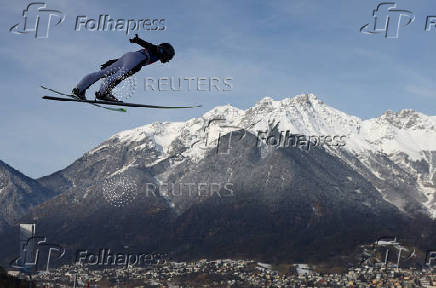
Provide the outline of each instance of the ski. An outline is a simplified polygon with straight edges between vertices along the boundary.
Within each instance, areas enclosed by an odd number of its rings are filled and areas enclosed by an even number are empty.
[[[109,101],[91,100],[83,100],[76,98],[67,98],[48,96],[44,96],[41,98],[48,100],[60,101],[65,102],[80,102],[94,104],[99,105],[97,104],[110,105],[120,106],[131,107],[146,108],[167,109],[186,109],[193,108],[202,107],[201,105],[193,106],[163,106],[149,105],[132,103],[120,102]]]
[[[42,85],[39,86],[44,89],[55,93],[59,95],[70,97],[73,99],[80,101],[82,100],[76,96],[77,95],[65,93],[55,90],[51,88],[46,87]],[[88,103],[94,106],[112,111],[121,112],[127,112],[127,110],[123,108],[117,108],[107,107],[101,106],[95,103]]]

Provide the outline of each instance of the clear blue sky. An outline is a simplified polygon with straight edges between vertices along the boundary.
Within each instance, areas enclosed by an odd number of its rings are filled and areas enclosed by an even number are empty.
[[[8,32],[11,26],[23,20],[21,13],[30,1],[2,1],[0,58],[3,68],[0,72],[3,102],[0,106],[0,159],[32,177],[44,176],[63,168],[115,133],[157,121],[184,121],[201,115],[215,106],[229,103],[244,110],[268,95],[277,100],[307,92],[314,93],[329,105],[348,113],[364,118],[376,117],[389,109],[395,111],[405,108],[411,108],[430,115],[436,115],[435,52],[436,28],[429,32],[424,31],[426,16],[436,15],[435,0],[417,1],[396,1],[398,8],[412,11],[416,17],[415,22],[401,30],[399,39],[387,39],[380,35],[367,35],[359,32],[361,26],[372,21],[372,11],[381,2],[369,0],[354,0],[202,1],[47,1],[48,8],[62,11],[66,17],[64,22],[50,29],[48,39],[34,39],[31,34],[19,35]],[[84,104],[48,102],[40,99],[45,93],[38,86],[42,84],[68,92],[86,73],[98,70],[99,65],[110,59],[140,48],[128,42],[128,36],[122,32],[108,32],[74,31],[75,17],[82,14],[95,19],[100,14],[107,14],[116,19],[165,18],[166,31],[140,31],[140,37],[153,43],[171,42],[176,49],[176,57],[168,64],[157,63],[143,68],[136,76],[138,87],[131,101],[142,103],[162,105],[203,104],[202,109],[188,110],[162,110],[128,109],[128,113],[110,112]],[[232,77],[233,89],[229,92],[144,92],[144,77],[162,77]]]

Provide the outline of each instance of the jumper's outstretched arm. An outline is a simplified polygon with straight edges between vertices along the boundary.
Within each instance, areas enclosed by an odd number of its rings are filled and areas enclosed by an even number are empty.
[[[146,49],[152,53],[156,55],[158,55],[158,50],[157,45],[155,45],[144,40],[138,37],[138,34],[135,34],[135,37],[131,39],[129,39],[130,43],[135,43],[141,46]]]

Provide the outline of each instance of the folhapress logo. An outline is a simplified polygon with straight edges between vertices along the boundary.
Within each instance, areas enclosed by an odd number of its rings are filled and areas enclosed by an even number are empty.
[[[399,37],[399,32],[401,27],[405,27],[412,23],[415,19],[415,17],[411,11],[398,9],[396,3],[392,2],[384,2],[379,4],[375,10],[373,10],[373,16],[372,23],[369,23],[361,27],[360,32],[367,34],[384,34],[386,38],[393,38],[395,39]]]
[[[47,9],[47,4],[42,2],[32,2],[23,10],[22,15],[24,19],[21,23],[16,24],[11,27],[9,31],[16,34],[21,34],[34,33],[34,37],[37,39],[48,38],[50,28],[53,22],[56,23],[52,26],[58,25],[64,21],[65,16],[62,12],[57,10]]]
[[[209,121],[203,124],[204,141],[200,140],[196,140],[191,144],[191,148],[198,144],[201,144],[197,147],[204,150],[207,150],[211,148],[215,148],[217,154],[230,154],[232,139],[237,135],[236,141],[242,140],[246,135],[246,131],[244,128],[227,124],[226,123],[226,119],[222,118],[215,118],[207,120]],[[227,134],[230,136],[225,140],[223,136]]]
[[[20,256],[11,261],[9,265],[12,268],[17,269],[23,273],[30,274],[40,271],[45,267],[45,271],[48,272],[50,267],[51,260],[58,260],[62,259],[66,252],[64,248],[59,245],[51,243],[47,243],[47,238],[42,236],[32,236],[25,241],[24,245],[21,246]]]

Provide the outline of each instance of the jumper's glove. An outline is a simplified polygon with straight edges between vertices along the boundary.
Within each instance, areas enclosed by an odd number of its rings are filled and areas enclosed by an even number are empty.
[[[103,64],[101,66],[101,70],[102,70],[107,67],[111,65],[117,61],[119,60],[117,59],[112,59],[110,60],[109,60]]]
[[[129,38],[130,43],[138,43],[138,39],[139,41],[140,39],[138,36],[138,34],[135,34],[135,37],[130,39]]]

